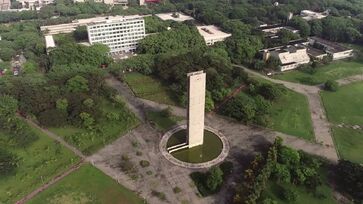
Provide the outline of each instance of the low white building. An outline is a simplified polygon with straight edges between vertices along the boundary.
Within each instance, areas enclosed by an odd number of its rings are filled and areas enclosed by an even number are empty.
[[[11,5],[11,4],[10,0],[0,0],[0,11],[5,11],[10,9]]]
[[[22,6],[22,8],[26,8],[32,10],[36,10],[46,5],[54,3],[54,0],[17,0]]]
[[[333,42],[317,37],[310,37],[309,40],[309,44],[314,47],[324,51],[329,55],[331,56],[333,60],[338,60],[353,57],[354,55],[354,50],[346,47],[338,43]]]
[[[231,34],[223,32],[216,26],[212,25],[207,25],[209,26],[197,26],[197,28],[200,34],[204,39],[206,43],[208,46],[212,45],[217,42],[223,41],[227,38],[231,36]]]
[[[300,14],[300,16],[304,19],[308,21],[320,19],[327,17],[329,15],[328,12],[316,12],[309,10],[302,10]]]
[[[47,51],[47,53],[49,49],[56,47],[54,40],[52,35],[46,35],[45,38],[45,42]]]
[[[145,25],[143,17],[138,15],[133,16],[111,17],[101,20],[92,22],[87,25],[88,37],[90,44],[100,43],[109,46],[111,54],[117,53],[132,52],[136,50],[139,41],[145,37]]]
[[[285,71],[295,69],[299,67],[300,65],[307,64],[310,62],[310,58],[307,53],[307,48],[303,46],[297,45],[293,46],[288,46],[284,48],[279,49],[270,51],[266,51],[264,54],[264,60],[268,60],[271,56],[279,60],[281,64],[280,67],[280,71]]]
[[[182,14],[183,13],[177,12],[173,12],[175,13],[168,13],[154,14],[162,20],[167,21],[165,20],[170,20],[178,22],[181,22],[189,20],[194,20],[194,18],[190,16]]]
[[[128,4],[128,0],[93,0],[93,2],[100,3],[104,3],[110,5],[118,5],[127,6]],[[91,1],[89,0],[73,0],[73,2],[76,2],[81,3]]]

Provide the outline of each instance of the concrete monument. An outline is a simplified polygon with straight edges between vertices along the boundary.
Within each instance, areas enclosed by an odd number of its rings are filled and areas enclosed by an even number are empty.
[[[191,148],[203,144],[204,132],[204,128],[205,106],[205,100],[206,78],[206,74],[202,71],[198,71],[196,72],[188,73],[187,78],[188,76],[188,110],[187,114],[188,118],[187,127],[188,147]]]

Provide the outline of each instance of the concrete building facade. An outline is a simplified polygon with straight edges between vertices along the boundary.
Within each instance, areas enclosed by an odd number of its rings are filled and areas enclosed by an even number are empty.
[[[204,130],[205,108],[205,99],[206,79],[206,75],[202,70],[197,72],[193,72],[188,74],[188,111],[187,115],[188,117],[187,128],[188,144],[189,148],[196,147],[194,146],[202,145],[204,141]]]
[[[88,37],[90,44],[100,43],[106,45],[110,48],[110,53],[127,52],[132,52],[136,50],[139,41],[145,37],[145,24],[144,20],[142,16],[126,16],[124,17],[110,17],[102,21],[94,22],[87,25]]]
[[[22,8],[26,8],[32,10],[36,10],[46,5],[54,3],[54,0],[17,0],[22,6]]]

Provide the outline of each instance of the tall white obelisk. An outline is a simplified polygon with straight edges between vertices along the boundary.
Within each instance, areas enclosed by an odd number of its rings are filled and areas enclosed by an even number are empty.
[[[188,140],[188,144],[189,148],[204,144],[203,143],[204,133],[205,104],[205,100],[206,78],[206,74],[202,71],[198,71],[187,74],[188,80],[188,114],[187,112],[188,120],[187,124]]]

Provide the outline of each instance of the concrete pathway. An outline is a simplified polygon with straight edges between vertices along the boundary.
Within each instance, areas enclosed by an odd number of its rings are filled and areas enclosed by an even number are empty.
[[[356,82],[363,81],[363,73],[360,75],[356,75],[341,79],[337,80],[338,84],[341,86],[350,84]]]

